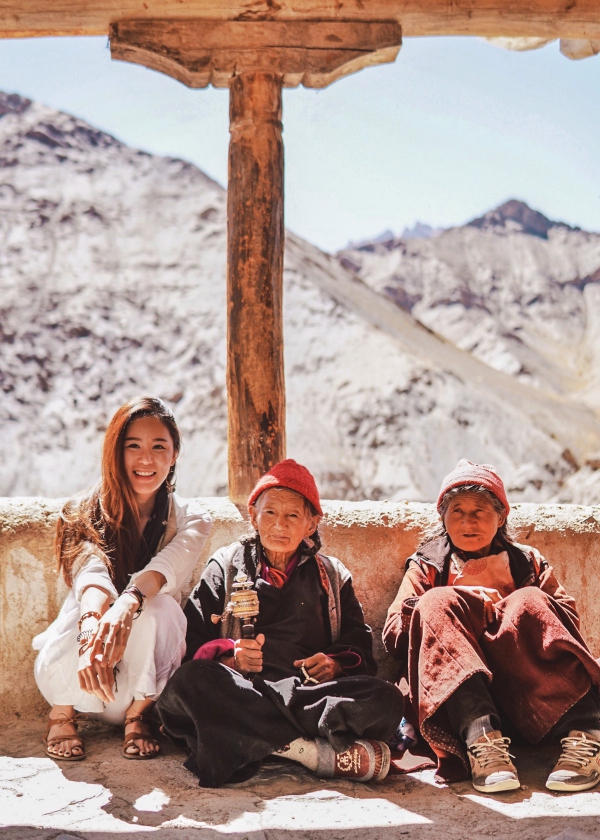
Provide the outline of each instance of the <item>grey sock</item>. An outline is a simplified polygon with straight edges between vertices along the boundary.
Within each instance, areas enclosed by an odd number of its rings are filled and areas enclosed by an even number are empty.
[[[495,731],[495,728],[491,720],[491,716],[487,715],[470,722],[464,734],[464,739],[468,747],[469,746],[485,734]]]

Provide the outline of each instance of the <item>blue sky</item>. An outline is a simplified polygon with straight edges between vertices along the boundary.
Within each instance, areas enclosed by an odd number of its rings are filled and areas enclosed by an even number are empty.
[[[407,39],[395,64],[369,69],[340,81],[323,91],[289,90],[284,93],[284,133],[286,156],[286,225],[327,251],[343,247],[348,241],[374,236],[386,229],[398,231],[418,220],[438,226],[461,224],[511,197],[521,198],[550,217],[600,232],[600,56],[574,63],[559,55],[557,43],[529,53],[510,53],[474,38]],[[225,185],[227,175],[228,93],[222,90],[189,90],[179,83],[141,67],[111,61],[105,38],[0,40],[0,90],[15,92],[75,114],[133,146],[190,160]]]

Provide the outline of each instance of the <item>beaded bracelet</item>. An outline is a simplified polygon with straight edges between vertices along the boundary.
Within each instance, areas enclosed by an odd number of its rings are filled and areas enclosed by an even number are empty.
[[[131,585],[125,589],[122,594],[131,594],[138,600],[139,606],[135,614],[134,615],[134,619],[138,617],[141,613],[145,605],[146,597],[137,586]]]
[[[306,670],[305,666],[303,664],[300,668],[301,673],[304,679],[303,685],[318,685],[318,680],[310,676]]]
[[[84,621],[88,618],[92,617],[97,619],[97,621],[100,621],[102,617],[98,612],[92,611],[88,611],[81,616],[78,622],[78,628],[81,632],[81,627]]]

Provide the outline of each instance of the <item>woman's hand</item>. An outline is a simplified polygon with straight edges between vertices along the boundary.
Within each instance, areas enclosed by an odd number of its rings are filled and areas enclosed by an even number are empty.
[[[495,609],[494,605],[500,601],[503,597],[496,589],[479,586],[457,586],[456,589],[464,589],[478,596],[483,600],[485,613],[486,622],[488,626],[494,622],[496,618]]]
[[[264,634],[258,634],[256,639],[240,639],[235,642],[234,650],[233,663],[232,667],[243,675],[250,673],[258,673],[262,671],[263,663],[263,655],[262,648],[264,644],[265,638]]]
[[[78,672],[80,687],[85,691],[95,695],[104,702],[114,702],[114,695],[112,689],[114,682],[113,668],[122,659],[132,627],[133,616],[139,605],[135,596],[125,594],[120,596],[104,614],[98,624],[96,631],[84,653],[80,656]]]
[[[92,643],[79,657],[78,676],[80,688],[85,691],[98,697],[103,703],[114,702],[114,694],[112,689],[114,681],[114,675],[112,670],[106,666],[103,655],[94,652],[93,638]]]
[[[341,664],[335,659],[321,652],[302,660],[298,660],[294,661],[294,667],[299,668],[303,667],[309,677],[315,680],[320,684],[335,679],[343,670]]]
[[[132,629],[133,618],[139,607],[139,603],[136,596],[124,592],[104,614],[100,622],[94,639],[92,648],[96,654],[102,654],[105,660],[106,667],[111,669],[121,661]]]

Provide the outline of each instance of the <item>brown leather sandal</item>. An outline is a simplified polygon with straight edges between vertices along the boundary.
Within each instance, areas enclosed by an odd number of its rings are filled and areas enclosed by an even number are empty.
[[[77,733],[78,723],[87,720],[87,716],[77,713],[69,717],[61,713],[57,719],[49,718],[47,728],[45,733],[42,737],[43,742],[46,747],[46,754],[53,759],[65,761],[78,761],[82,760],[86,757],[83,739],[77,735],[71,736],[57,736],[50,738],[48,737],[51,727],[57,725],[73,724]],[[71,754],[67,756],[50,751],[50,749],[63,741],[73,741],[75,742],[71,749]],[[73,754],[73,748],[80,748],[81,754]]]
[[[121,751],[123,756],[128,759],[137,760],[148,760],[157,757],[160,753],[160,747],[156,739],[151,734],[150,728],[153,722],[149,716],[141,714],[125,718],[124,726],[135,722],[140,721],[148,727],[149,732],[143,733],[137,729],[125,735]],[[151,742],[159,748],[153,752],[143,755],[139,751],[137,746],[138,752],[134,753],[126,752],[129,747],[136,746],[135,741],[142,739]]]

